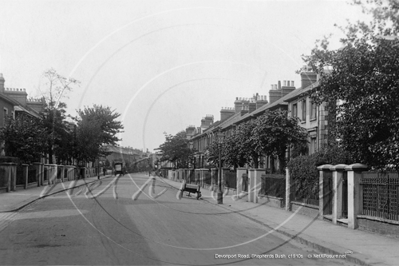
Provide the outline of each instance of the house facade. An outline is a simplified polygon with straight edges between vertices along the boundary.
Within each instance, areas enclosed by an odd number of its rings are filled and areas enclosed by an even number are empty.
[[[185,130],[195,150],[195,167],[199,168],[208,167],[206,160],[206,151],[209,144],[216,140],[217,133],[221,131],[225,137],[232,134],[237,126],[249,120],[254,119],[263,114],[268,110],[286,110],[288,116],[299,118],[299,125],[308,131],[308,153],[311,154],[319,150],[328,145],[329,141],[329,118],[327,108],[327,102],[317,106],[307,95],[310,90],[318,86],[317,75],[309,70],[305,68],[301,71],[301,86],[296,88],[293,81],[285,80],[276,84],[272,84],[269,93],[269,102],[265,96],[255,95],[251,98],[241,98],[237,97],[234,103],[234,107],[222,108],[220,112],[220,120],[210,124],[206,127],[196,128],[192,125]],[[260,166],[267,169],[271,168],[271,162],[275,163],[275,168],[278,168],[278,161],[266,157],[261,159]],[[290,158],[290,152],[287,152],[287,157]]]
[[[21,88],[5,88],[5,80],[2,74],[0,72],[0,127],[4,127],[7,120],[10,116],[13,120],[14,119],[19,116],[25,116],[40,119],[40,112],[44,110],[45,103],[43,99],[28,99],[27,96],[26,90]],[[4,146],[2,142],[1,147],[0,155],[2,156],[6,155],[4,151]]]

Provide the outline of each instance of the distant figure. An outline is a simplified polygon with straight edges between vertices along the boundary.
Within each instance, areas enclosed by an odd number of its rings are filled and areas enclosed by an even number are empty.
[[[103,175],[105,176],[106,175],[106,171],[107,171],[104,167],[103,170]]]
[[[152,173],[152,169],[150,169],[149,171],[149,175],[150,177]]]

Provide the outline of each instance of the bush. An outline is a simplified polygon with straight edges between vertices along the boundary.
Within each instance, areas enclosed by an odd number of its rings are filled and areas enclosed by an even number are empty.
[[[294,193],[294,197],[297,199],[306,199],[317,198],[319,189],[319,173],[316,167],[325,164],[348,164],[355,163],[351,159],[348,153],[344,151],[338,147],[331,147],[333,148],[323,150],[315,153],[311,155],[297,157],[291,160],[290,161],[287,166],[290,172],[290,176],[292,181],[292,185]]]

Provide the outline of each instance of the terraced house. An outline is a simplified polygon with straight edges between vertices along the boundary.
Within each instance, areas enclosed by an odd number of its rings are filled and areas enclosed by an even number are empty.
[[[307,94],[311,89],[318,85],[316,74],[304,68],[301,73],[301,87],[295,88],[293,81],[285,80],[276,84],[272,84],[269,93],[269,102],[265,95],[256,94],[249,98],[239,98],[238,96],[234,102],[234,107],[225,107],[220,110],[220,121],[213,122],[213,116],[207,115],[201,122],[201,127],[189,126],[186,130],[187,135],[190,139],[192,143],[192,147],[196,150],[195,159],[195,167],[200,168],[207,167],[206,156],[207,147],[216,137],[216,133],[220,130],[226,136],[233,134],[235,127],[247,121],[255,118],[264,114],[266,110],[285,110],[289,116],[298,117],[300,125],[306,129],[308,133],[308,153],[310,154],[319,150],[328,144],[328,114],[325,103],[318,106],[311,101]],[[270,158],[263,158],[260,163],[261,168],[271,169],[271,162]],[[212,117],[211,123],[205,123],[207,117]],[[276,169],[278,168],[278,160],[274,160]],[[291,153],[287,150],[287,157]]]

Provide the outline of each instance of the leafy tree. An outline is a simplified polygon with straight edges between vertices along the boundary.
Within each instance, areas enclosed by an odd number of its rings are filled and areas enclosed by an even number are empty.
[[[265,114],[256,119],[256,125],[253,131],[253,138],[256,144],[255,150],[260,154],[264,154],[270,156],[276,156],[279,160],[280,173],[282,173],[286,165],[286,154],[287,148],[294,145],[299,146],[304,146],[307,142],[307,132],[300,126],[299,126],[297,118],[288,117],[286,111],[279,110],[273,111],[268,110]]]
[[[46,149],[46,133],[41,121],[38,119],[25,116],[17,116],[16,119],[8,118],[5,126],[0,129],[0,139],[5,140],[5,151],[8,156],[18,157],[22,163],[28,163],[40,161],[41,156]]]
[[[399,171],[399,110],[398,106],[399,98],[398,86],[399,82],[399,45],[397,36],[399,32],[399,4],[395,1],[382,1],[377,0],[362,2],[355,0],[355,4],[360,5],[366,13],[371,14],[372,19],[370,23],[364,22],[358,22],[342,28],[346,34],[346,38],[342,39],[344,47],[338,50],[330,50],[327,38],[318,43],[309,56],[304,57],[305,62],[311,66],[315,72],[320,73],[320,85],[311,92],[311,96],[317,103],[331,101],[336,104],[329,104],[329,113],[337,116],[337,121],[332,125],[332,132],[339,141],[340,146],[350,153],[353,158],[359,162],[365,163],[376,168],[384,168],[388,165],[392,165]]]
[[[192,155],[192,151],[189,147],[189,142],[186,135],[185,131],[181,131],[175,135],[165,134],[165,142],[157,149],[160,150],[162,154],[160,160],[161,162],[168,161],[175,164],[175,167],[180,168],[184,168],[188,167],[190,159]]]
[[[237,126],[235,131],[236,137],[236,142],[238,146],[237,149],[237,157],[242,164],[244,162],[255,168],[258,168],[260,155],[261,155],[256,149],[257,144],[257,140],[254,136],[253,133],[256,126],[257,125],[255,120],[250,120]]]
[[[241,152],[243,151],[243,147],[241,147],[239,140],[239,135],[235,132],[234,134],[229,136],[224,139],[223,144],[222,157],[224,162],[228,165],[234,166],[235,168],[239,167],[243,167],[247,162],[248,160],[245,153]]]
[[[246,164],[247,160],[246,154],[243,152],[243,148],[238,140],[239,136],[236,131],[231,135],[223,138],[221,145],[217,140],[209,144],[207,148],[207,160],[210,164],[214,166],[218,166],[219,162],[219,150],[220,148],[221,161],[222,165],[229,166],[238,167],[242,167]]]
[[[123,128],[123,123],[117,120],[120,114],[109,108],[111,107],[104,107],[100,105],[95,105],[92,107],[87,107],[82,110],[78,110],[79,117],[77,119],[77,126],[76,139],[77,147],[76,156],[80,161],[87,162],[94,161],[100,157],[104,157],[110,154],[106,151],[106,146],[111,145],[117,145],[117,141],[121,140],[117,136],[118,133],[122,132]]]

